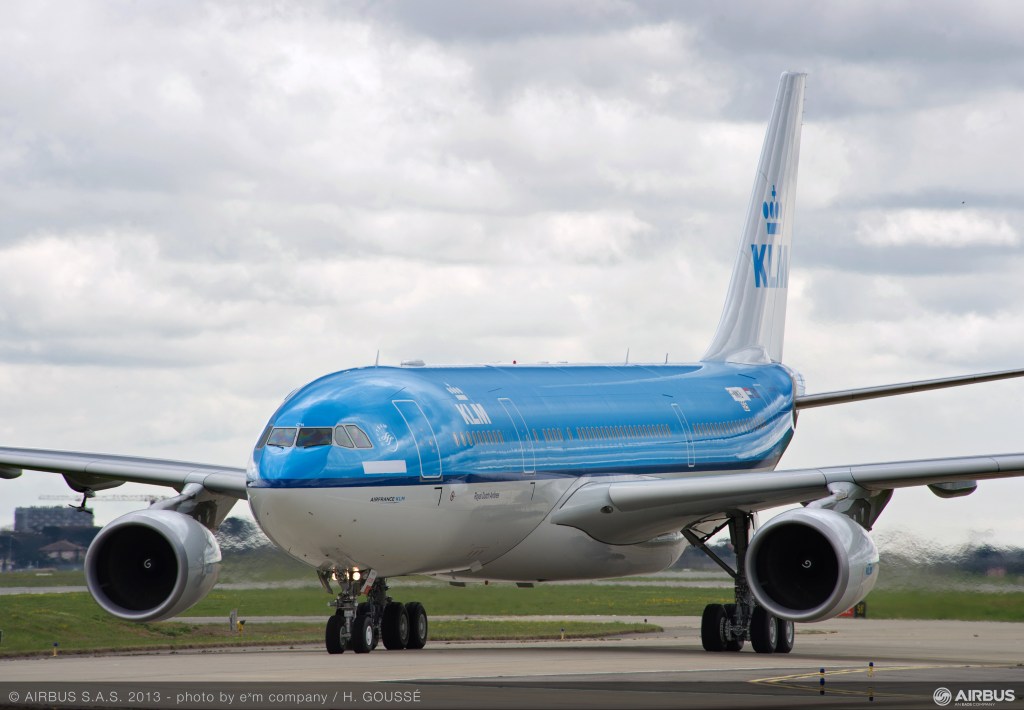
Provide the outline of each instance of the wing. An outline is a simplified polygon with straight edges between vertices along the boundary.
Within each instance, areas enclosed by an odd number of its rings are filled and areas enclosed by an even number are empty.
[[[1024,376],[1024,369],[1009,370],[978,374],[871,387],[800,396],[794,401],[794,408],[800,410],[877,398],[987,382]]]
[[[600,541],[613,544],[636,544],[667,533],[676,532],[697,521],[729,511],[756,511],[787,504],[820,501],[829,506],[852,496],[867,499],[881,497],[880,505],[884,508],[888,492],[895,488],[922,485],[934,485],[936,494],[948,496],[971,492],[975,480],[1024,475],[1024,453],[1003,455],[921,460],[824,468],[694,476],[684,478],[608,483],[593,483],[580,487],[552,516],[552,522],[578,528]]]
[[[62,474],[73,489],[80,492],[106,489],[127,482],[145,483],[172,487],[180,491],[191,484],[197,484],[210,493],[242,500],[246,499],[246,473],[244,469],[168,460],[86,453],[0,447],[0,478],[16,478],[24,470],[42,471]]]

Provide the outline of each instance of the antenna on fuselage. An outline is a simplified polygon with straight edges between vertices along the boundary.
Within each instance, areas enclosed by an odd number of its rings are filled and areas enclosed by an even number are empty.
[[[378,348],[376,355],[374,366],[374,367],[378,367],[379,365],[379,361],[380,351]]]
[[[625,364],[627,365],[629,364],[629,360],[630,350],[627,346],[627,350],[625,360]]]
[[[666,353],[665,360],[664,364],[668,364],[669,357],[669,353]]]

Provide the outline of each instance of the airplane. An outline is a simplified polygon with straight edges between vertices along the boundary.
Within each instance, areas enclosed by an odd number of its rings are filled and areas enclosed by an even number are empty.
[[[701,549],[731,574],[734,603],[707,605],[701,618],[701,644],[708,652],[739,651],[748,640],[756,653],[789,653],[794,647],[794,623],[830,619],[862,600],[879,579],[879,556],[869,532],[897,488],[926,485],[941,499],[973,493],[981,479],[1024,475],[1024,453],[778,471],[804,409],[1022,376],[1022,369],[806,395],[802,376],[782,362],[805,75],[785,72],[780,80],[719,326],[702,358],[693,364],[508,364],[432,367],[414,360],[397,367],[373,365],[328,374],[292,392],[269,419],[244,469],[157,459],[33,449],[0,448],[0,478],[14,479],[25,470],[59,473],[84,499],[129,481],[172,487],[177,495],[111,521],[88,548],[85,565],[88,588],[99,605],[115,617],[144,623],[175,617],[199,601],[215,584],[221,555],[213,533],[237,501],[247,501],[258,525],[277,546],[314,570],[334,609],[325,626],[326,652],[421,649],[428,641],[428,617],[422,603],[397,601],[388,594],[388,578],[427,574],[447,581],[506,580],[525,586],[556,580],[588,580],[658,572],[677,560],[688,544]],[[736,552],[735,567],[716,557],[706,542],[725,529]],[[758,511],[790,504],[802,504],[756,527]]]

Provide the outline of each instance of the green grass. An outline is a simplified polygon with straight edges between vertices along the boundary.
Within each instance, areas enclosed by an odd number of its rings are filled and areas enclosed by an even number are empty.
[[[867,598],[868,618],[883,619],[913,619],[1024,622],[1024,592],[984,592],[893,589],[873,591]]]
[[[391,595],[402,601],[419,601],[434,615],[625,615],[634,616],[657,615],[700,615],[705,605],[712,602],[728,601],[732,590],[670,587],[639,587],[576,585],[553,585],[522,589],[510,584],[473,585],[457,588],[438,584],[404,587],[399,580],[391,588]],[[215,590],[186,614],[190,616],[227,616],[231,609],[238,609],[239,616],[308,615],[326,614],[331,596],[318,589]]]
[[[0,603],[0,627],[3,631],[0,655],[52,652],[54,642],[58,643],[61,652],[155,647],[159,646],[206,645],[233,642],[226,622],[222,625],[197,625],[174,622],[138,624],[118,620],[105,613],[84,593],[5,596]],[[261,624],[261,638],[268,643],[285,641],[307,631],[309,624]]]
[[[231,633],[226,618],[224,624],[193,624],[186,621],[137,624],[116,619],[103,612],[85,593],[55,595],[21,595],[4,597],[0,613],[0,628],[3,632],[0,656],[52,654],[54,641],[58,643],[60,654],[97,651],[189,648],[259,645],[297,645],[322,643],[324,628],[323,621],[295,623],[250,622],[242,635]],[[508,621],[453,620],[431,622],[431,637],[435,640],[508,639],[522,640],[560,638],[563,627],[567,638],[585,638],[627,633],[651,632],[661,630],[654,625],[638,624],[538,621]]]
[[[55,570],[46,572],[27,571],[7,572],[0,574],[0,587],[45,587],[68,586],[85,586],[85,576],[82,570]]]
[[[0,598],[0,629],[3,633],[0,655],[51,652],[54,641],[60,643],[61,652],[114,649],[183,647],[248,644],[290,644],[319,643],[323,633],[322,623],[250,623],[243,638],[228,632],[227,617],[236,608],[240,618],[283,615],[328,617],[330,596],[317,588],[302,589],[216,590],[187,613],[191,616],[216,616],[224,618],[224,624],[192,624],[187,620],[149,624],[121,622],[102,611],[87,593],[13,595]],[[635,618],[663,615],[699,616],[707,603],[728,601],[730,590],[701,588],[556,585],[522,589],[506,584],[472,585],[461,589],[439,583],[413,584],[396,580],[391,592],[398,600],[422,602],[433,616],[619,615]],[[869,619],[952,619],[1024,622],[1024,592],[976,592],[923,589],[878,589],[867,598]],[[432,623],[433,639],[558,638],[564,625],[570,637],[652,630],[633,625],[583,624],[579,622],[544,622],[526,619],[512,622],[463,619]]]

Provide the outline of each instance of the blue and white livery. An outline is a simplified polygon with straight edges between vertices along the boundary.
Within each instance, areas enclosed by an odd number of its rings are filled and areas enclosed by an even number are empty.
[[[803,393],[802,378],[782,362],[805,76],[787,72],[780,82],[720,323],[704,356],[694,364],[429,367],[365,367],[329,374],[293,392],[272,415],[244,470],[173,461],[0,447],[0,478],[16,478],[25,469],[60,473],[85,500],[98,490],[131,481],[171,485],[180,495],[116,520],[102,530],[89,549],[85,567],[90,592],[113,615],[142,622],[170,618],[200,600],[215,583],[221,553],[212,534],[236,500],[246,500],[263,531],[284,551],[309,565],[334,599],[324,635],[327,652],[370,652],[381,640],[387,649],[422,648],[428,639],[428,613],[418,602],[401,603],[388,595],[387,578],[419,573],[452,580],[508,580],[530,585],[550,580],[592,579],[653,572],[671,565],[689,544],[701,548],[733,575],[735,604],[709,604],[702,618],[701,642],[708,651],[738,651],[748,640],[757,652],[789,652],[794,646],[794,622],[830,619],[863,598],[878,580],[878,554],[868,532],[897,487],[927,485],[943,499],[970,494],[980,479],[1024,475],[1024,454],[780,471],[775,468],[794,434],[800,409],[1024,375],[1017,370],[813,395]],[[714,557],[706,541],[727,528],[738,558],[735,569]],[[804,503],[753,531],[757,511],[790,503]]]

